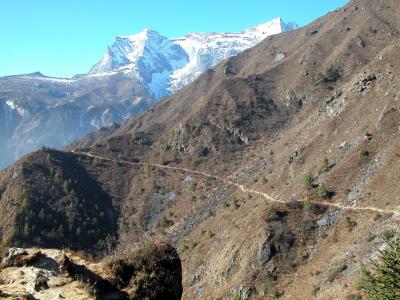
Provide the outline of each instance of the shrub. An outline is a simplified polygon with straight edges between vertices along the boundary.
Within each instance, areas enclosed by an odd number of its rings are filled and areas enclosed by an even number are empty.
[[[266,206],[265,212],[267,220],[272,221],[270,220],[275,220],[279,218],[276,206],[274,203],[271,203]]]
[[[111,276],[110,281],[120,289],[125,289],[129,295],[129,299],[181,299],[182,291],[182,271],[181,262],[175,249],[169,244],[165,242],[146,242],[132,249],[127,249],[122,253],[117,253],[107,261],[107,266]]]
[[[240,208],[241,204],[240,206],[239,201],[237,198],[234,198],[233,203],[234,208],[236,209]]]
[[[232,297],[231,300],[240,300],[240,298],[239,294],[235,293]]]
[[[313,184],[315,181],[315,179],[313,175],[311,174],[307,174],[304,179],[303,184],[304,188],[308,190],[309,189],[313,186]]]
[[[261,175],[260,174],[258,181],[259,183],[263,185],[264,184],[266,183],[266,179],[265,176]]]
[[[311,289],[311,292],[310,290],[311,295],[315,297],[320,289],[320,287],[319,287],[314,284]]]
[[[215,236],[215,232],[214,234],[210,229],[208,232],[208,236],[209,238],[213,238]]]
[[[353,229],[357,224],[356,220],[355,222],[351,217],[346,217],[346,227],[347,227],[349,232],[351,232]]]
[[[313,209],[314,205],[313,201],[312,203],[311,200],[308,198],[306,198],[303,203],[303,208],[307,211],[311,211],[309,210]]]
[[[165,228],[170,227],[175,224],[174,223],[172,220],[167,219],[167,218],[164,214],[160,219],[159,224],[160,226]]]
[[[369,151],[364,149],[365,150],[361,150],[360,155],[360,156],[364,158],[368,158],[370,156],[370,152]]]
[[[195,268],[197,269],[204,264],[204,260],[200,257],[197,257],[195,261]]]
[[[210,151],[210,149],[208,147],[204,146],[200,146],[195,149],[195,154],[199,157],[207,157],[209,155]]]
[[[323,198],[328,198],[332,197],[334,193],[330,191],[327,189],[325,184],[323,183],[321,183],[318,187],[318,196],[322,197]]]
[[[370,299],[384,299],[391,300],[400,299],[400,234],[397,232],[392,240],[385,239],[388,246],[386,250],[381,251],[377,262],[374,262],[374,266],[372,272],[367,271],[364,265],[361,266],[360,287],[366,293]]]
[[[341,78],[341,70],[340,66],[334,65],[330,65],[325,71],[323,75],[322,81],[325,83],[328,83],[335,82]]]
[[[346,296],[346,300],[362,300],[362,296],[357,294],[351,294]]]
[[[320,173],[323,174],[321,173],[326,173],[330,171],[333,166],[329,161],[327,158],[326,159],[325,157],[322,165],[320,169]]]
[[[151,170],[151,166],[147,164],[146,163],[143,167],[143,172],[146,173],[144,174],[148,176],[150,174]]]
[[[347,269],[348,266],[345,263],[341,262],[336,262],[328,272],[328,274],[327,278],[328,282],[332,282],[338,277],[340,273]]]
[[[266,280],[264,288],[264,293],[271,298],[277,298],[281,296],[281,293],[278,292],[274,284],[274,283],[270,277],[267,277]]]

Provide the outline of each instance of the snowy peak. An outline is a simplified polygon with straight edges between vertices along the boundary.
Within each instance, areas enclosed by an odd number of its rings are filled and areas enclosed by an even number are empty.
[[[183,37],[168,39],[156,31],[150,29],[146,29],[136,35],[118,36],[112,45],[108,47],[102,59],[89,71],[89,76],[107,76],[108,74],[123,73],[130,77],[138,79],[156,100],[174,93],[193,81],[203,72],[213,67],[223,60],[256,45],[268,36],[295,29],[299,27],[294,23],[286,23],[279,17],[268,22],[244,30],[237,33],[188,33]]]
[[[281,19],[283,18],[277,18],[268,22],[252,27],[248,28],[240,33],[247,34],[248,34],[252,33],[257,36],[261,38],[265,38],[265,37],[270,35],[277,34],[288,31],[293,30],[298,28],[297,24],[292,22],[288,23],[286,23]]]
[[[133,78],[137,79],[147,87],[152,95],[156,98],[161,98],[168,95],[167,90],[167,78],[169,74],[175,70],[184,66],[188,61],[188,57],[185,51],[179,46],[157,32],[146,28],[145,30],[135,35],[123,36],[117,37],[115,41],[106,51],[101,61],[90,70],[89,74],[97,75],[99,74],[121,72]]]

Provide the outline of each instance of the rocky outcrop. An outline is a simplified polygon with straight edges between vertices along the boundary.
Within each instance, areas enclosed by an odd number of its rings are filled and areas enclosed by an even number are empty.
[[[145,299],[155,300],[160,299],[180,300],[182,293],[182,273],[180,260],[174,248],[166,243],[151,243],[139,247],[129,256],[113,256],[111,261],[99,263],[93,263],[67,251],[44,249],[32,249],[10,248],[3,260],[3,266],[0,272],[0,297],[15,299],[110,299],[130,299],[134,300]]]

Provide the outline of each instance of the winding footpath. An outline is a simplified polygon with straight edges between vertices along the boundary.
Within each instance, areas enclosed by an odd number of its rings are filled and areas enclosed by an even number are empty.
[[[144,166],[146,165],[161,169],[171,170],[189,173],[198,175],[217,180],[229,185],[237,187],[241,191],[245,193],[254,194],[261,196],[268,201],[283,204],[288,204],[291,202],[280,200],[266,193],[251,189],[245,186],[219,176],[209,174],[201,171],[178,167],[163,165],[154,163],[140,162],[132,162],[124,160],[114,159],[104,157],[93,154],[86,152],[77,151],[75,148],[70,151],[75,154],[99,159],[105,161],[117,162],[118,163],[135,166]],[[345,210],[352,211],[362,211],[393,215],[397,217],[400,216],[400,212],[393,210],[387,210],[369,206],[365,207],[356,207],[337,204],[327,202],[317,201],[312,201],[313,204]],[[298,200],[293,202],[303,203],[303,201]]]

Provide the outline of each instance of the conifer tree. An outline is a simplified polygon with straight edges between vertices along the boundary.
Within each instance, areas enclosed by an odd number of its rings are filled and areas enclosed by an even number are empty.
[[[378,260],[374,264],[372,272],[367,271],[365,267],[362,265],[361,274],[361,289],[365,292],[369,299],[380,300],[395,300],[400,299],[400,232],[396,232],[391,240],[386,240],[387,244],[387,248],[381,251]]]

